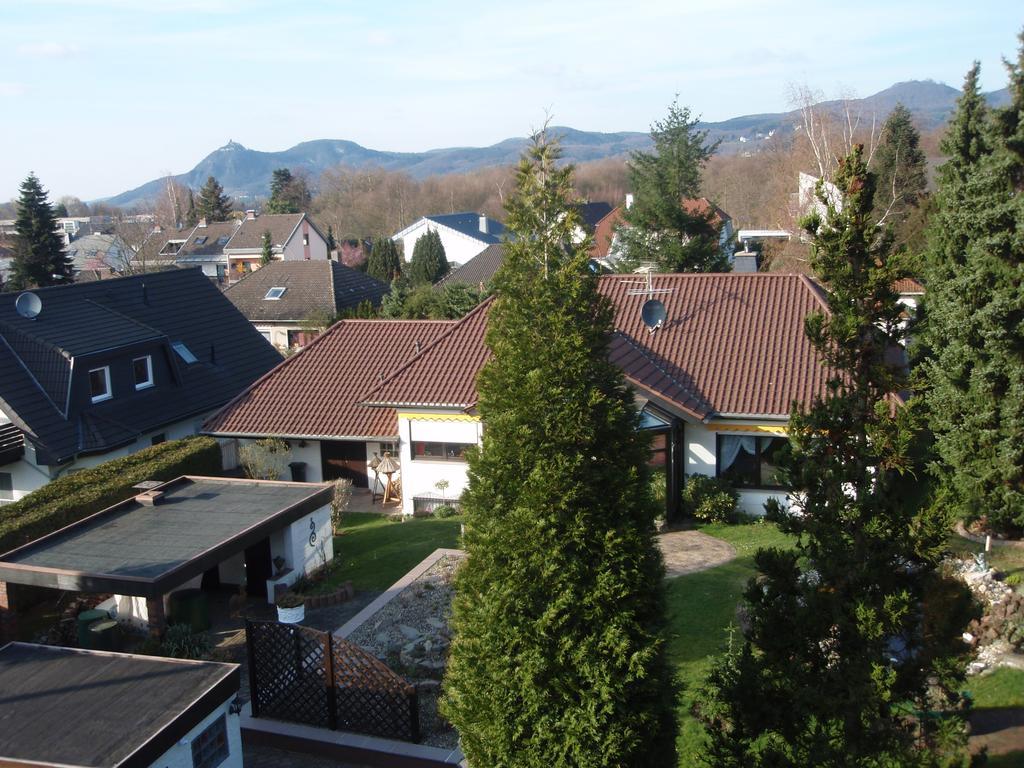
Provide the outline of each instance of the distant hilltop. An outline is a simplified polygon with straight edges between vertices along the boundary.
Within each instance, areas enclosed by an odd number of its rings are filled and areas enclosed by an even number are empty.
[[[369,149],[350,141],[326,139],[307,141],[281,152],[260,152],[231,141],[209,154],[189,171],[172,177],[181,184],[198,190],[211,175],[217,178],[228,194],[241,199],[267,197],[274,168],[304,169],[314,180],[325,170],[340,166],[355,168],[375,167],[391,171],[402,171],[416,178],[471,171],[483,167],[515,164],[528,140],[517,136],[483,148],[461,147],[436,149],[412,154]],[[880,124],[898,102],[908,107],[923,132],[942,126],[951,116],[960,92],[956,88],[931,81],[909,81],[896,84],[876,94],[851,102],[864,116],[874,114]],[[739,116],[725,121],[702,123],[711,140],[721,140],[720,153],[731,154],[750,150],[759,142],[779,131],[792,131],[800,121],[798,111]],[[627,155],[632,151],[647,149],[651,143],[648,133],[634,132],[603,133],[582,131],[567,127],[555,127],[550,130],[561,137],[565,158],[576,163]],[[127,208],[143,206],[157,198],[166,180],[159,178],[109,198],[105,202]],[[990,103],[998,106],[1009,102],[1007,88],[985,95]],[[828,109],[840,109],[843,103],[834,101],[819,105]]]

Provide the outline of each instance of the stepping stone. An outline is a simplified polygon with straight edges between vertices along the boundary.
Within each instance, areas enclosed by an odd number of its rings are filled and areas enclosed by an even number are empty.
[[[397,627],[403,636],[411,640],[415,640],[421,638],[421,632],[410,626],[405,624],[401,624]]]

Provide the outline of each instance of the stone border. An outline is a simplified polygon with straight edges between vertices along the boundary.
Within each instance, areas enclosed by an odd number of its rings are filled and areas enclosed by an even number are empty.
[[[375,614],[442,558],[446,556],[457,557],[466,557],[464,550],[440,548],[435,550],[356,615],[333,633],[336,637],[346,638],[361,625]]]
[[[304,599],[304,604],[307,609],[312,609],[319,608],[346,602],[354,597],[355,591],[351,581],[346,581],[341,587],[331,593],[308,595],[301,595]]]
[[[978,544],[984,545],[986,541],[985,536],[970,533],[966,530],[961,521],[957,521],[954,530],[960,537]],[[994,536],[990,539],[992,547],[997,548],[1024,549],[1024,540],[1013,540],[999,539]]]

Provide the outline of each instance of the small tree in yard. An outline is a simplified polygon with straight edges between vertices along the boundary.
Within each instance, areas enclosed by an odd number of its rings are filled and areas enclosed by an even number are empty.
[[[30,174],[21,185],[17,206],[15,247],[10,276],[4,289],[15,290],[69,283],[73,275],[73,269],[56,232],[56,221],[45,190],[34,174]]]
[[[436,230],[429,230],[416,241],[409,267],[409,277],[413,283],[434,283],[441,279],[449,271],[444,247],[439,234]]]
[[[337,479],[333,481],[333,494],[331,502],[331,516],[333,536],[339,535],[342,527],[344,513],[348,510],[351,501],[353,482],[351,479]]]
[[[261,243],[261,256],[260,263],[263,267],[273,261],[273,245],[271,233],[269,231],[265,231],[262,236]]]
[[[761,549],[754,558],[760,574],[745,590],[749,621],[743,645],[716,664],[695,710],[708,731],[705,764],[725,767],[812,766],[949,766],[966,764],[964,724],[960,717],[930,720],[913,713],[956,710],[966,647],[960,638],[964,616],[934,596],[948,587],[937,570],[948,529],[946,515],[932,507],[921,509],[914,492],[914,444],[921,439],[917,403],[901,404],[898,394],[907,387],[904,370],[891,364],[886,355],[902,341],[904,332],[894,281],[907,275],[900,257],[892,255],[892,232],[878,229],[871,215],[875,185],[858,145],[840,165],[834,181],[845,197],[841,213],[830,207],[825,222],[814,216],[805,223],[814,237],[812,263],[818,276],[828,287],[828,312],[809,315],[805,331],[832,374],[826,392],[804,409],[796,408],[790,418],[791,451],[779,461],[800,512],[791,514],[769,503],[769,517],[797,539],[795,550]]]
[[[487,342],[493,353],[478,382],[480,416],[487,426],[482,449],[469,451],[469,480],[462,497],[468,558],[457,574],[452,623],[454,631],[442,702],[443,713],[459,731],[463,750],[472,766],[675,766],[675,722],[671,682],[662,641],[664,567],[654,539],[655,510],[647,485],[648,443],[637,430],[638,414],[621,372],[608,359],[613,313],[587,266],[589,242],[572,244],[578,219],[571,196],[571,167],[558,166],[559,149],[541,132],[517,169],[517,195],[508,205],[509,223],[518,238],[507,246],[505,263],[496,278],[496,299],[489,313]]]
[[[402,266],[401,257],[394,241],[387,237],[383,237],[375,240],[372,245],[371,251],[367,259],[367,266],[366,271],[368,275],[384,282],[391,282],[397,279],[402,273]]]
[[[290,456],[290,449],[284,441],[277,438],[268,438],[243,445],[239,449],[239,460],[248,477],[255,479],[277,480],[283,477],[287,469]]]

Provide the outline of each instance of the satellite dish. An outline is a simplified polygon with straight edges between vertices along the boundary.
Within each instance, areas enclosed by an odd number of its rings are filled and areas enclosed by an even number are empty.
[[[641,312],[641,319],[651,332],[662,326],[667,314],[665,306],[660,300],[654,299],[649,299],[642,305]]]
[[[16,298],[15,307],[19,315],[27,319],[34,319],[40,314],[42,307],[42,302],[39,296],[29,291],[24,291]]]

